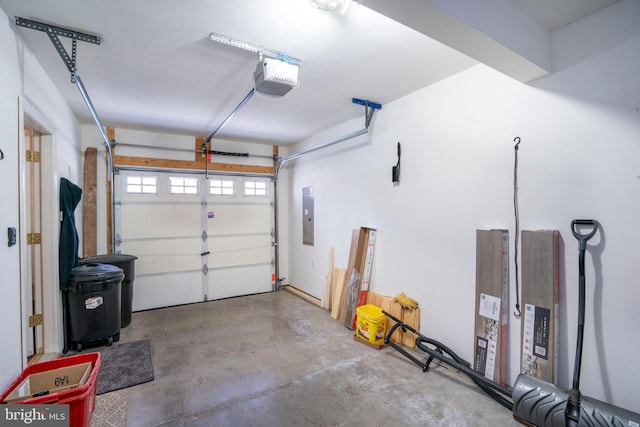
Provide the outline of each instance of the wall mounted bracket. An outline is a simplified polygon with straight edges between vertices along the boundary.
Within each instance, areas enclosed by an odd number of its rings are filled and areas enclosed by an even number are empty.
[[[98,45],[100,44],[100,37],[44,23],[23,18],[16,17],[16,25],[31,29],[45,32],[52,42],[58,53],[67,67],[71,74],[71,82],[76,84],[76,45],[78,40]],[[59,36],[67,37],[72,39],[72,51],[71,56],[69,55],[59,38]]]
[[[381,104],[372,102],[367,100],[357,99],[359,98],[352,98],[353,103],[365,106],[365,127],[368,128],[370,124],[375,109],[381,109]]]

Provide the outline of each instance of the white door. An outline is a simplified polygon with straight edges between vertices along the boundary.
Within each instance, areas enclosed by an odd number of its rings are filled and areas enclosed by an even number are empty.
[[[133,311],[184,304],[247,294],[272,291],[273,259],[272,231],[273,217],[271,180],[267,178],[225,177],[210,176],[207,180],[201,175],[164,171],[153,172],[123,171],[117,174],[114,182],[116,201],[116,252],[137,255],[133,293]]]

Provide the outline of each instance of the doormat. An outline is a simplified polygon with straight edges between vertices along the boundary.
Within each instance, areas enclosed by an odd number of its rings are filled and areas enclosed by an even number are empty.
[[[126,415],[127,401],[126,392],[118,391],[113,391],[115,392],[106,393],[96,397],[94,410],[91,418],[90,427],[122,427],[126,426]]]
[[[101,366],[98,373],[97,390],[97,395],[117,390],[152,381],[154,376],[152,363],[148,340],[140,340],[132,342],[103,347],[95,350],[101,353]]]

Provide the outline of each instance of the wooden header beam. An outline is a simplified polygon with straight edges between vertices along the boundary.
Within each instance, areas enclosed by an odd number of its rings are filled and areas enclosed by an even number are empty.
[[[204,170],[204,163],[202,160],[196,161],[174,160],[143,157],[121,156],[116,155],[114,158],[114,163],[115,167],[122,166],[147,167],[154,168],[178,169],[197,170]],[[211,162],[208,167],[210,171],[214,171],[234,173],[249,173],[275,175],[275,168],[272,166],[265,166],[245,165]]]

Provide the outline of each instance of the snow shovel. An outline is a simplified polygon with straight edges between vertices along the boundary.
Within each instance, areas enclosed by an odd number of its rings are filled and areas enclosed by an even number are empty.
[[[577,340],[572,389],[565,390],[544,381],[521,373],[517,378],[512,391],[514,418],[526,424],[540,427],[589,426],[640,426],[640,414],[635,413],[592,398],[582,396],[579,390],[585,311],[585,256],[587,241],[595,235],[598,229],[598,222],[594,220],[582,220],[578,219],[572,221],[571,225],[573,234],[578,241],[579,257],[579,302]]]

